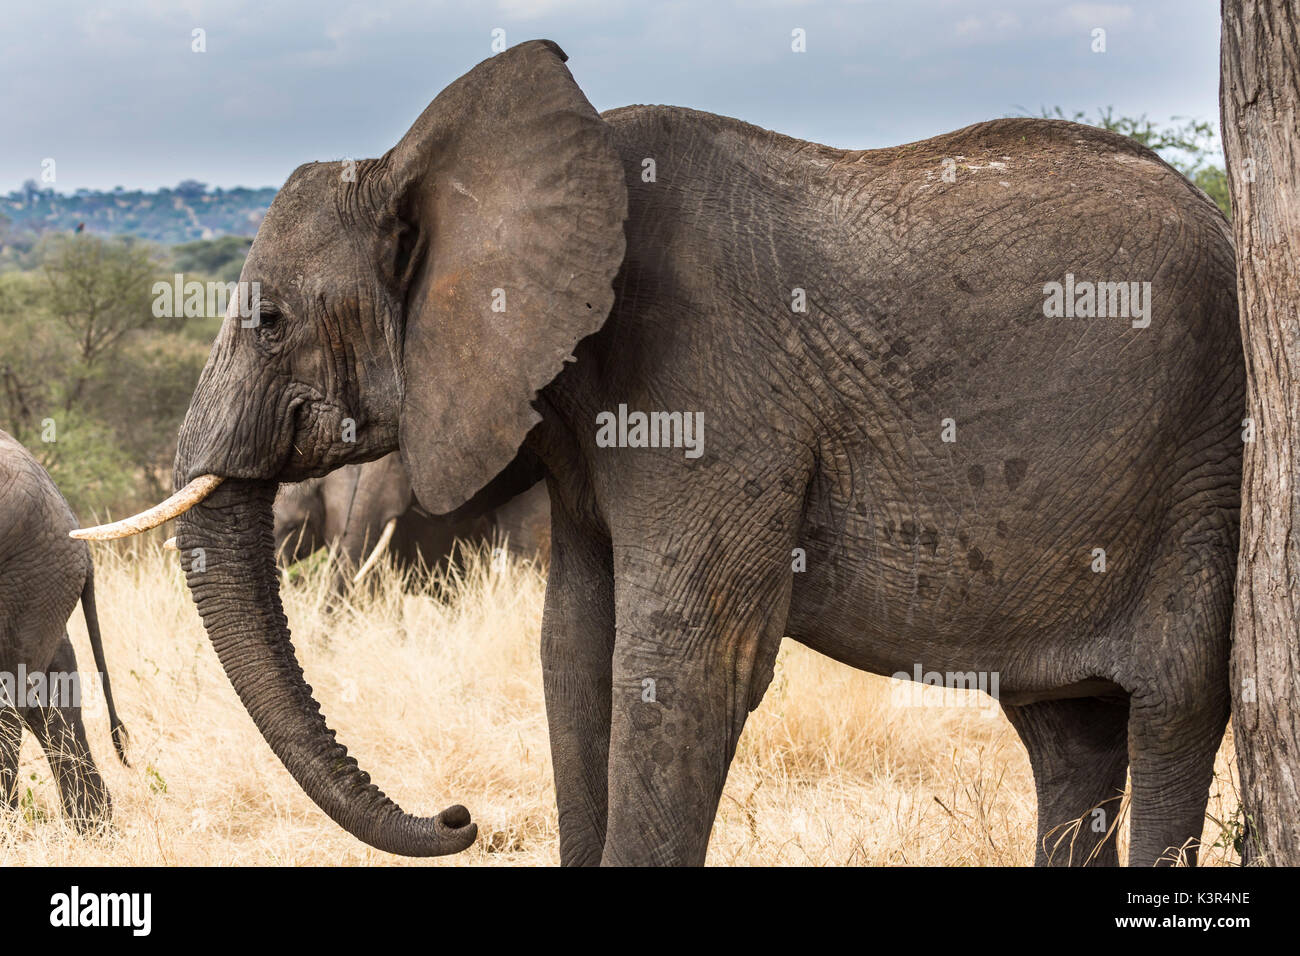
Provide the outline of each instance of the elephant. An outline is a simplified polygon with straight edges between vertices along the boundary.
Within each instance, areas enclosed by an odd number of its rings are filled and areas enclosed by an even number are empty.
[[[500,539],[520,557],[540,557],[549,551],[549,502],[542,482],[489,515],[454,523],[426,514],[416,501],[398,454],[392,453],[370,462],[343,466],[322,477],[280,486],[273,506],[276,552],[285,563],[299,562],[321,548],[335,548],[339,558],[334,578],[336,592],[343,592],[350,581],[358,581],[383,553],[391,551],[402,568],[440,568],[449,564],[456,540],[473,544]]]
[[[277,486],[398,451],[420,504],[432,514],[476,515],[543,475],[551,502],[551,560],[540,645],[563,864],[700,865],[746,716],[762,701],[784,636],[853,667],[883,675],[997,676],[998,700],[1027,750],[1036,785],[1037,863],[1114,864],[1119,801],[1131,773],[1130,865],[1193,861],[1229,704],[1227,666],[1237,544],[1245,370],[1237,326],[1234,250],[1225,220],[1208,198],[1147,148],[1109,131],[1039,118],[997,119],[903,146],[854,152],[802,141],[728,118],[680,107],[632,106],[596,113],[551,41],[528,41],[482,62],[442,91],[390,151],[346,174],[338,162],[309,163],[292,172],[261,224],[240,278],[262,289],[256,321],[227,315],[179,432],[174,495],[147,514],[85,534],[110,538],[174,516],[187,581],[216,653],[256,726],[302,788],[336,822],[377,849],[414,856],[460,852],[475,840],[476,826],[460,804],[429,818],[408,814],[377,789],[328,728],[297,662],[279,600],[270,511]]]
[[[82,716],[78,668],[65,624],[80,598],[95,662],[101,679],[114,746],[119,759],[126,765],[127,734],[113,701],[96,610],[93,567],[87,544],[67,537],[78,521],[45,469],[9,434],[0,430],[0,803],[11,810],[19,807],[18,762],[23,724],[36,736],[51,765],[65,813],[77,829],[91,831],[110,821],[112,800],[91,756]]]

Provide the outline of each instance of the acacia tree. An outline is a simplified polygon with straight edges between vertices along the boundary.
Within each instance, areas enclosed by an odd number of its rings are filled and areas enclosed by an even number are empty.
[[[1233,722],[1246,823],[1242,861],[1300,865],[1300,228],[1300,0],[1222,0],[1221,101],[1223,135],[1234,215],[1240,312],[1248,374],[1248,410],[1256,440],[1245,445],[1240,566],[1237,578],[1233,657]]]
[[[84,390],[99,365],[112,358],[124,340],[133,333],[158,323],[151,312],[151,284],[161,265],[153,248],[146,244],[121,240],[111,241],[88,235],[53,237],[45,247],[43,266],[49,309],[76,340],[80,367],[65,391],[65,411],[70,411],[82,401]]]
[[[187,321],[154,317],[152,288],[165,267],[152,247],[135,240],[84,235],[46,237],[38,249],[41,264],[36,272],[0,272],[0,426],[25,445],[48,471],[81,517],[128,510],[170,493],[176,432],[220,318]]]

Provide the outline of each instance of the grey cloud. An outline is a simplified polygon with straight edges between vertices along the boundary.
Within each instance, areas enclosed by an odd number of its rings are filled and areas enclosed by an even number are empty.
[[[377,154],[389,146],[442,86],[490,53],[491,30],[503,27],[510,43],[545,35],[564,46],[578,80],[599,109],[636,102],[673,103],[724,113],[797,136],[838,146],[864,148],[914,140],[984,119],[1058,104],[1068,110],[1114,105],[1121,113],[1217,119],[1218,4],[1210,0],[1150,0],[1140,3],[1054,3],[1041,0],[787,3],[769,2],[597,2],[593,0],[503,0],[495,4],[436,2],[164,2],[52,2],[10,5],[0,37],[0,191],[39,176],[42,158],[56,158],[59,189],[160,186],[191,177],[218,185],[277,185],[301,161]],[[789,35],[796,26],[807,32],[808,53],[791,53]],[[208,53],[190,52],[190,33],[196,27],[206,30]],[[1090,30],[1107,29],[1107,53],[1090,52]]]

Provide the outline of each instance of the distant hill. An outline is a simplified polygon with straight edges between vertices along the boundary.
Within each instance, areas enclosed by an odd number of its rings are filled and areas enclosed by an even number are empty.
[[[73,231],[83,222],[87,232],[104,235],[128,234],[168,245],[224,236],[254,236],[277,189],[273,187],[256,188],[208,189],[206,184],[187,179],[173,189],[165,188],[156,191],[126,190],[120,187],[110,191],[78,190],[72,195],[41,188],[31,179],[23,187],[0,198],[0,222],[11,234]]]

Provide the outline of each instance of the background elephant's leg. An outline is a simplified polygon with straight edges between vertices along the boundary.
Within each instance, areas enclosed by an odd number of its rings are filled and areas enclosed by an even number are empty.
[[[17,711],[11,708],[0,708],[0,806],[14,810],[18,805],[18,763],[21,740],[22,721]]]
[[[108,791],[92,758],[85,731],[79,701],[68,702],[52,700],[45,706],[24,709],[23,718],[38,740],[51,765],[65,813],[78,829],[86,830],[108,821],[111,814],[111,803]],[[50,675],[76,673],[76,663],[72,647],[65,634],[64,642],[47,669]]]
[[[1118,866],[1117,831],[1113,833],[1126,783],[1129,709],[1128,701],[1086,698],[1042,702],[1002,708],[1028,750],[1037,794],[1037,816],[1036,865],[1071,865]]]
[[[702,865],[727,773],[748,713],[757,706],[771,680],[788,612],[792,581],[789,541],[754,540],[752,529],[793,528],[794,518],[739,515],[720,523],[704,541],[689,533],[670,541],[636,540],[615,548],[617,628],[613,665],[609,820],[603,865]],[[696,550],[701,556],[687,560],[687,551]]]
[[[557,520],[554,553],[547,585],[541,651],[548,724],[559,816],[561,862],[565,865],[597,865],[600,861],[606,834],[611,675],[614,634],[613,578],[609,540],[594,530],[581,530],[566,513]]]

